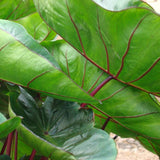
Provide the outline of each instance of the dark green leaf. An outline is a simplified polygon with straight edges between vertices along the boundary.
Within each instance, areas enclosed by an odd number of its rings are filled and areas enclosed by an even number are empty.
[[[132,8],[118,12],[113,12],[105,10],[90,0],[64,0],[58,1],[54,0],[50,1],[38,0],[34,0],[37,9],[39,13],[50,27],[52,27],[56,32],[73,46],[81,54],[89,61],[93,63],[94,65],[110,75],[116,80],[147,92],[150,92],[156,95],[160,95],[160,66],[159,41],[160,34],[159,30],[160,22],[160,16],[150,10],[143,8]],[[132,0],[128,1],[132,4]]]
[[[0,160],[11,160],[11,158],[7,155],[0,155]]]
[[[0,3],[0,19],[11,19],[13,20],[18,19],[22,17],[26,16],[36,11],[34,5],[33,0],[1,0]]]
[[[24,156],[19,159],[20,160],[29,160],[30,156]],[[36,156],[35,155],[34,160],[40,160],[41,158],[41,156]]]
[[[3,114],[7,113],[8,103],[8,96],[4,95],[5,94],[0,94],[0,112],[5,113]]]
[[[4,113],[2,114],[7,114],[8,112],[8,98],[7,93],[8,95],[8,90],[4,83],[0,81],[0,112]]]
[[[35,41],[25,30],[22,26],[16,23],[4,20],[0,20],[0,51],[1,56],[0,57],[0,62],[1,60],[0,66],[1,70],[0,71],[0,79],[10,82],[46,93],[62,99],[73,100],[79,102],[92,102],[97,101],[89,95],[68,76],[62,72],[57,63],[47,50]]]
[[[84,159],[91,160],[95,159],[104,160],[102,159],[114,160],[116,156],[116,152],[115,145],[113,141],[106,132],[100,130],[93,127],[93,113],[91,109],[80,109],[80,107],[77,103],[61,101],[48,97],[44,103],[41,107],[37,105],[33,98],[23,89],[21,89],[21,93],[16,100],[15,96],[12,92],[11,101],[11,105],[13,110],[16,114],[24,117],[22,123],[26,126],[22,128],[18,131],[22,136],[26,137],[27,135],[25,127],[26,127],[32,131],[28,131],[33,137],[37,135],[43,141],[47,143],[45,147],[39,144],[42,142],[35,141],[34,138],[30,139],[23,138],[31,146],[37,150],[42,154],[46,156],[50,156],[50,150],[46,151],[48,148],[49,143],[52,144],[52,147],[57,146],[58,149],[57,152],[60,152],[60,149],[65,151],[71,154],[73,154],[76,159]],[[55,158],[63,159],[63,156],[59,153]],[[52,153],[51,158],[57,155],[53,154]],[[68,157],[66,152],[66,158]]]

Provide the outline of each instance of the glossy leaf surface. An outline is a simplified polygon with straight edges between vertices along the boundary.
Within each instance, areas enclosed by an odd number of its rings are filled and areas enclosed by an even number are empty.
[[[110,121],[107,125],[106,130],[110,132],[113,132],[123,137],[131,137],[135,138],[138,136],[140,136],[147,140],[146,141],[150,140],[151,141],[157,141],[156,145],[158,146],[158,141],[160,138],[160,132],[159,128],[160,124],[160,110],[159,105],[156,100],[155,100],[148,94],[142,91],[130,86],[125,85],[113,79],[112,79],[99,90],[95,96],[96,98],[101,100],[102,104],[89,105],[93,108],[96,115],[96,126],[102,128],[107,118],[110,117]],[[52,53],[53,52],[55,58],[64,72],[70,76],[77,84],[81,84],[81,79],[79,82],[79,78],[84,79],[84,87],[86,91],[92,94],[96,87],[100,85],[108,76],[106,73],[104,73],[99,69],[89,62],[85,63],[85,58],[78,54],[76,50],[69,45],[63,41],[58,41],[54,42],[50,42],[53,44],[46,43],[42,44]],[[83,78],[84,74],[84,70],[86,69],[85,78]]]
[[[38,14],[39,13],[34,13],[30,15],[20,19],[16,21],[14,21],[24,26],[27,31],[33,38],[39,42],[41,42],[45,40],[53,40],[55,38],[56,34],[56,33],[51,30],[45,23]]]
[[[92,110],[88,109],[80,109],[80,107],[77,103],[61,101],[48,97],[42,106],[38,106],[34,100],[25,90],[21,89],[21,93],[16,100],[14,93],[11,97],[11,106],[13,110],[16,114],[25,117],[22,121],[23,125],[29,129],[28,131],[34,137],[35,133],[39,139],[41,136],[41,140],[46,142],[46,148],[42,145],[40,146],[41,142],[35,141],[33,138],[27,142],[29,139],[24,138],[25,142],[35,147],[36,143],[40,149],[41,147],[41,153],[46,156],[51,155],[51,158],[60,159],[74,159],[69,153],[74,155],[75,159],[83,159],[92,160],[98,158],[100,160],[106,159],[110,160],[115,159],[116,155],[116,150],[114,142],[107,133],[101,130],[97,129],[93,127],[93,114]],[[52,145],[53,154],[51,154],[50,150],[45,153],[47,148],[49,144]],[[26,136],[26,132],[20,129],[19,132],[22,136]],[[60,150],[63,150],[67,152],[62,154]],[[54,147],[57,147],[57,151],[54,151]]]
[[[115,79],[123,83],[156,95],[160,95],[160,66],[159,41],[160,34],[158,30],[160,23],[160,17],[149,9],[141,8],[132,8],[118,12],[112,12],[104,9],[90,0],[64,0],[60,1],[52,0],[34,0],[37,9],[39,13],[50,27],[51,27],[76,49],[82,55],[89,61],[102,70],[110,75]]]
[[[13,20],[18,19],[22,17],[26,16],[36,11],[34,5],[33,0],[1,0],[0,3],[0,19],[9,19]]]
[[[1,70],[0,71],[0,79],[6,81],[23,86],[50,94],[61,99],[74,100],[78,102],[92,102],[97,101],[87,93],[63,72],[62,72],[57,63],[47,50],[35,41],[26,31],[21,25],[11,22],[4,20],[0,20],[0,62],[1,60],[0,66]]]

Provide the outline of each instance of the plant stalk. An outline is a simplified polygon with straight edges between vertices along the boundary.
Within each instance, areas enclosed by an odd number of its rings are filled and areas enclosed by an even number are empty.
[[[0,156],[1,155],[4,153],[4,152],[6,148],[8,139],[8,135],[7,137],[1,150]]]
[[[19,132],[15,131],[15,151],[14,160],[17,160],[18,155],[17,157],[18,144],[18,133]]]
[[[111,118],[112,117],[108,117],[105,122],[101,129],[104,130],[105,130],[105,129]]]
[[[12,141],[14,133],[14,132],[15,131],[11,132],[8,136],[7,144],[6,155],[10,156],[11,152]]]
[[[29,160],[34,160],[34,158],[36,154],[36,150],[34,149],[33,149],[30,157]]]

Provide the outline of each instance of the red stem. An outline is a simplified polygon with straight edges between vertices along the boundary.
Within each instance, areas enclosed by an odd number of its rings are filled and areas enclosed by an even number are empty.
[[[8,135],[7,137],[2,148],[0,155],[2,155],[4,152],[6,148],[8,139]]]
[[[105,130],[105,129],[111,118],[112,117],[108,117],[105,122],[101,129],[104,130]]]
[[[17,160],[17,156],[18,144],[18,133],[19,132],[15,131],[15,151],[14,160]]]
[[[34,160],[35,154],[36,154],[36,150],[34,149],[33,149],[30,157],[29,160]]]
[[[112,79],[114,78],[111,76],[110,76],[108,77],[100,84],[92,91],[90,95],[93,96],[107,83]],[[84,108],[87,104],[86,103],[82,103],[81,106],[81,108]]]
[[[11,152],[12,139],[13,139],[14,132],[15,131],[11,132],[8,136],[7,144],[6,155],[10,156]]]

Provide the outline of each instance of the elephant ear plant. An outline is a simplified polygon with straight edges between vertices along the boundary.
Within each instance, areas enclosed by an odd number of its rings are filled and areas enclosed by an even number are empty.
[[[139,0],[58,0],[1,0],[0,5],[0,111],[0,159],[41,160],[45,160],[49,159],[56,160],[115,160],[117,153],[116,147],[114,141],[109,135],[110,131],[122,137],[131,137],[138,140],[146,149],[160,156],[160,107],[157,98],[160,94],[160,34],[159,30],[160,26],[160,16],[154,12],[152,8],[145,3]],[[61,40],[56,40],[57,34],[64,38]]]

